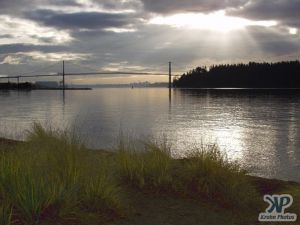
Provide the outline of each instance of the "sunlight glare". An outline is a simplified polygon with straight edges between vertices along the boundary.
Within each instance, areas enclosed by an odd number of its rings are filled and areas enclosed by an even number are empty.
[[[163,25],[168,25],[179,28],[200,29],[206,29],[214,31],[227,32],[229,31],[243,29],[248,26],[260,26],[267,27],[276,26],[277,22],[272,20],[266,21],[253,21],[246,19],[235,17],[226,16],[224,10],[208,14],[196,13],[191,13],[177,14],[170,16],[164,17],[160,17],[162,16],[152,18],[149,22],[150,24]]]
[[[289,33],[292,35],[296,35],[298,33],[298,29],[296,28],[289,28]]]

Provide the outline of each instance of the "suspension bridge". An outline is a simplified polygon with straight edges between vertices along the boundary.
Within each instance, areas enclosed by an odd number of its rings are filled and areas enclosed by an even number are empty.
[[[168,64],[168,69],[169,67],[168,73],[152,72],[127,71],[94,71],[96,72],[91,71],[85,72],[87,71],[81,72],[72,72],[70,73],[66,72],[65,67],[65,61],[62,61],[62,72],[55,73],[51,73],[47,74],[48,73],[30,74],[16,75],[8,76],[4,76],[0,77],[0,79],[8,79],[8,83],[10,79],[16,79],[17,81],[17,85],[19,88],[20,79],[25,78],[29,78],[50,77],[61,77],[62,79],[62,86],[60,89],[64,90],[66,89],[65,78],[67,76],[82,76],[87,77],[85,76],[110,75],[128,75],[159,76],[168,76],[168,88],[172,88],[172,77],[182,76],[180,75],[172,74],[172,64],[170,61]]]

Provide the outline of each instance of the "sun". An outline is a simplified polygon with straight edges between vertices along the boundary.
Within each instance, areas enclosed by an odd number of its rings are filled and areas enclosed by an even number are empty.
[[[221,10],[213,13],[208,14],[196,13],[187,13],[177,14],[169,16],[164,17],[160,16],[154,17],[148,22],[151,24],[164,25],[168,25],[179,28],[198,29],[205,29],[214,31],[225,32],[230,32],[228,31],[243,29],[249,26],[260,26],[267,27],[276,26],[277,22],[272,20],[266,21],[254,21],[242,18],[236,17],[226,16],[225,11]]]

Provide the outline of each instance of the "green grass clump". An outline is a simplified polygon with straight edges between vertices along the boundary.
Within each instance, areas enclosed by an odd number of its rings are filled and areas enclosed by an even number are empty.
[[[171,174],[172,166],[173,159],[171,158],[170,151],[165,145],[160,145],[149,142],[144,142],[142,150],[138,150],[132,145],[125,146],[124,144],[121,144],[118,152],[117,153],[118,164],[120,168],[120,175],[122,180],[136,187],[141,188],[145,188],[164,189],[169,187],[172,183],[172,178]]]
[[[121,176],[123,181],[139,188],[150,188],[158,190],[166,190],[170,192],[177,193],[194,198],[206,198],[224,205],[236,206],[255,207],[258,199],[258,195],[255,189],[249,181],[245,171],[241,169],[239,165],[233,162],[229,162],[226,158],[215,145],[209,146],[202,146],[186,156],[184,159],[175,159],[171,157],[169,149],[152,143],[147,143],[144,145],[145,151],[138,151],[133,147],[127,147],[121,146],[118,152],[118,160],[120,167]]]
[[[246,171],[242,170],[238,164],[234,162],[229,162],[226,157],[219,149],[216,145],[212,145],[208,146],[202,146],[188,154],[186,158],[182,161],[181,170],[179,174],[185,194],[200,196],[219,202],[226,205],[235,205],[239,207],[243,206],[250,207],[257,207],[258,198],[258,194],[246,175]]]
[[[26,159],[26,163],[15,160],[14,158],[10,159],[5,158],[1,163],[0,182],[3,198],[12,203],[15,210],[21,218],[19,219],[31,224],[39,224],[42,218],[44,212],[52,206],[55,206],[61,198],[64,187],[58,178],[52,179],[46,174],[42,174],[41,171],[35,169],[30,166],[30,162]]]
[[[41,125],[35,124],[31,132],[29,133],[27,143],[21,146],[17,146],[14,150],[7,152],[3,152],[0,158],[0,197],[11,203],[14,213],[13,217],[20,223],[29,224],[41,224],[46,221],[57,220],[76,217],[76,211],[86,208],[90,210],[104,211],[108,210],[112,211],[116,211],[120,210],[121,200],[118,195],[118,184],[113,180],[107,178],[112,174],[107,174],[110,169],[108,164],[101,164],[101,162],[92,160],[92,154],[82,145],[77,140],[74,135],[64,132],[44,129]]]
[[[122,202],[122,191],[115,178],[112,170],[110,169],[108,172],[108,168],[112,168],[108,164],[108,162],[102,162],[102,166],[98,168],[94,168],[93,174],[84,174],[81,179],[81,189],[79,194],[80,196],[80,203],[81,207],[85,210],[92,211],[101,211],[105,210],[112,211],[116,213],[121,212],[123,207]]]
[[[8,203],[4,203],[4,201],[0,207],[0,225],[11,225],[13,224],[12,217],[13,211],[12,206]]]

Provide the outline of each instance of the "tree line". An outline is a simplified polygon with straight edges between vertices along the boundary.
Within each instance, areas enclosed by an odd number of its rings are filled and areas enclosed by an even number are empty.
[[[180,78],[173,80],[173,86],[183,88],[300,88],[300,61],[287,61],[288,62],[265,63],[267,62],[262,63],[250,62],[247,64],[242,63],[238,64],[228,64],[214,65],[210,67],[198,67],[184,74]]]
[[[6,90],[23,89],[34,89],[35,87],[35,85],[31,83],[27,82],[16,84],[18,83],[13,83],[9,82],[3,83],[0,82],[0,90]]]

